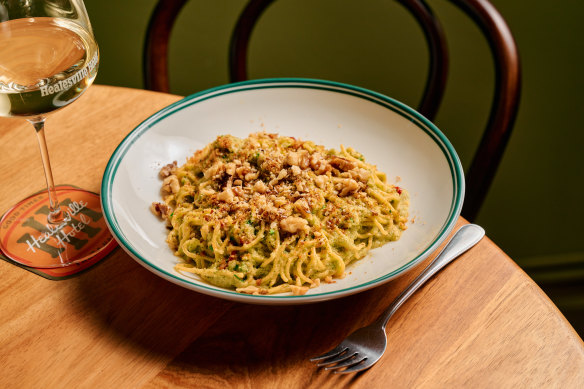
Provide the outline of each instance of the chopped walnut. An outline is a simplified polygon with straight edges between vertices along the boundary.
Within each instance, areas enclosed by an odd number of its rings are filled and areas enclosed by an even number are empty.
[[[304,181],[300,180],[299,180],[295,182],[296,187],[299,192],[306,192],[306,185]]]
[[[300,157],[299,153],[295,152],[289,152],[286,156],[285,163],[291,166],[298,166],[300,161]]]
[[[319,175],[326,173],[328,171],[332,170],[332,168],[330,164],[326,161],[320,153],[316,152],[315,151],[310,158],[310,165],[313,170]]]
[[[355,163],[344,158],[338,157],[333,157],[330,162],[331,165],[336,168],[340,170],[345,171],[353,170],[357,166]]]
[[[340,198],[346,196],[351,193],[355,192],[359,189],[359,185],[355,180],[351,179],[344,179],[342,182],[342,188],[340,193],[339,194]]]
[[[217,195],[217,199],[218,201],[222,201],[228,203],[232,203],[233,201],[234,196],[233,192],[230,187],[227,187],[221,192]]]
[[[355,169],[350,172],[351,177],[364,183],[367,183],[371,175],[371,174],[368,170],[361,168],[357,169]]]
[[[259,181],[258,179],[254,185],[253,190],[256,192],[261,193],[265,193],[268,189],[266,185],[265,185],[263,181]]]
[[[236,172],[237,176],[243,179],[245,179],[246,175],[252,172],[252,168],[250,164],[246,160],[241,166],[236,169]]]
[[[204,173],[205,178],[210,179],[214,179],[220,175],[224,170],[225,172],[225,165],[222,161],[218,161],[206,170]]]
[[[163,180],[162,191],[163,193],[174,194],[178,192],[180,188],[180,185],[178,179],[175,175],[172,175],[167,177]]]
[[[273,200],[273,204],[278,207],[284,206],[284,205],[288,203],[288,201],[286,198],[282,197],[278,197]]]
[[[258,178],[259,174],[256,172],[252,173],[252,172],[248,173],[244,176],[245,181],[251,181]]]
[[[298,166],[302,169],[307,169],[310,165],[310,163],[309,154],[307,150],[303,150],[299,151],[299,162]]]
[[[232,190],[235,195],[239,197],[244,197],[244,192],[242,188],[238,186],[234,186],[236,187],[232,187]]]
[[[317,187],[321,189],[324,189],[325,186],[327,181],[327,176],[325,175],[320,175],[316,177],[315,177],[314,181]]]
[[[292,166],[291,169],[293,175],[296,176],[300,175],[302,171],[301,170],[298,166]]]
[[[310,215],[310,208],[306,200],[307,199],[301,198],[294,203],[294,208],[304,216],[306,216]]]
[[[169,215],[170,215],[171,211],[170,207],[167,204],[158,202],[153,202],[150,207],[151,212],[158,217],[164,220],[167,220]]]
[[[165,178],[176,172],[177,166],[177,161],[173,161],[173,163],[165,165],[160,171],[159,173],[159,177],[164,179]]]
[[[280,221],[280,226],[284,231],[292,233],[296,233],[302,231],[307,233],[308,228],[308,224],[307,220],[299,217],[289,217]]]
[[[312,169],[316,171],[320,165],[319,164],[322,160],[323,162],[323,158],[321,154],[317,152],[314,152],[310,158],[310,165]]]
[[[279,181],[285,177],[286,177],[287,173],[286,169],[281,169],[277,177],[269,182],[270,185],[274,185]]]
[[[261,166],[261,170],[272,173],[276,174],[278,172],[282,169],[283,164],[280,158],[274,157],[266,157],[265,161],[263,162]]]
[[[231,163],[227,163],[225,167],[225,170],[228,175],[232,176],[235,174],[236,164],[233,162],[229,162]]]
[[[261,289],[256,286],[251,285],[246,287],[241,288],[237,288],[237,292],[242,293],[255,295],[259,295],[261,290]]]
[[[301,286],[291,285],[290,288],[293,295],[303,295],[307,292],[309,288],[306,286]]]

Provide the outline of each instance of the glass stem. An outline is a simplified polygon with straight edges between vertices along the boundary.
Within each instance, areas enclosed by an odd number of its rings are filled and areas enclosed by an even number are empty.
[[[59,205],[56,192],[51,168],[47,146],[44,131],[44,126],[45,118],[38,118],[29,120],[34,127],[35,128],[39,144],[44,169],[49,199],[49,207],[50,209],[48,217],[49,224],[57,224],[63,221],[64,217]]]

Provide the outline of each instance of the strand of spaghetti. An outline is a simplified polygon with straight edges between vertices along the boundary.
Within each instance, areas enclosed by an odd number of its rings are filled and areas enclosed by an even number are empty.
[[[198,187],[200,192],[207,186],[211,185],[214,182],[210,180],[205,180],[207,181],[200,181],[200,183]]]
[[[312,247],[309,255],[310,259],[309,263],[307,267],[308,273],[308,277],[312,278],[310,279],[315,279],[314,274],[318,271],[326,270],[324,264],[320,261],[320,257],[319,256],[316,252],[316,248]]]
[[[211,246],[215,255],[216,259],[220,260],[220,255],[223,254],[223,249],[222,251],[221,247],[217,241],[220,234],[221,233],[219,225],[215,225],[211,239]]]
[[[181,243],[181,248],[183,253],[188,257],[194,259],[202,259],[211,262],[211,260],[196,253],[191,252],[189,248],[188,249],[188,245],[194,241],[198,241],[198,239],[194,238],[186,240],[185,241]]]
[[[206,222],[201,226],[200,231],[201,235],[203,239],[208,240],[209,228],[211,227],[211,223],[210,222]]]
[[[317,279],[322,280],[326,282],[331,282],[327,280],[327,277],[330,277],[334,275],[334,271],[330,270],[331,269],[327,269],[325,270],[315,274],[314,279]]]
[[[379,176],[378,177],[379,172],[374,172],[376,173],[371,175],[371,176],[374,182],[377,186],[379,186],[387,191],[391,189],[391,187],[384,181],[386,180],[381,180]],[[383,174],[384,179],[385,179],[385,175]]]
[[[384,196],[388,201],[399,201],[400,197],[399,194],[395,188],[388,185],[387,184],[387,188],[380,188],[380,195]]]
[[[391,214],[390,215],[386,215],[380,214],[381,215],[376,215],[376,219],[377,218],[379,222],[387,224],[388,223],[393,220],[393,218]]]
[[[183,263],[179,263],[175,265],[174,269],[180,271],[180,270],[188,272],[192,274],[196,274],[202,269],[200,268],[199,268],[191,266],[186,266],[189,264]]]
[[[182,244],[189,238],[190,234],[188,226],[184,227],[186,228],[180,228],[182,229],[178,231],[178,247],[182,247]]]
[[[392,207],[391,208],[393,212],[393,208],[389,202],[379,194],[377,190],[373,190],[369,189],[368,188],[367,193],[373,197],[379,202],[388,207]]]
[[[301,257],[296,263],[296,272],[298,279],[305,283],[314,284],[314,281],[309,278],[305,276],[302,270],[302,266],[305,262],[306,263],[308,256],[308,252],[304,252]]]
[[[340,145],[341,152],[343,155],[343,156],[352,161],[356,163],[359,167],[366,168],[367,170],[371,170],[368,164],[354,157],[348,153],[344,146],[345,145]]]
[[[173,222],[174,224],[175,220],[178,225],[178,228],[179,239],[181,239],[181,241],[184,236],[188,237],[192,229],[191,225],[191,221],[192,217],[186,216],[182,219],[182,224],[179,224],[179,217],[177,217],[173,218]]]
[[[285,293],[291,291],[291,286],[288,284],[282,284],[274,287],[270,287],[268,290],[268,294],[272,294]]]
[[[230,245],[227,247],[227,251],[231,252],[232,251],[246,251],[257,244],[263,239],[264,235],[265,227],[265,223],[262,221],[260,230],[254,240],[242,246],[238,246]]]
[[[286,247],[283,244],[282,245],[278,245],[272,252],[270,256],[268,259],[263,261],[260,266],[261,267],[265,268],[266,267],[273,262],[281,247],[283,246]]]
[[[272,268],[268,274],[264,277],[262,279],[261,284],[264,285],[271,287],[275,284],[276,280],[277,280],[280,269],[283,254],[280,256],[276,257],[272,264]]]
[[[370,236],[368,242],[367,247],[367,251],[369,251],[371,249],[373,240],[373,236]]]
[[[185,175],[187,179],[188,178],[189,181],[193,182],[193,183],[197,181],[197,179],[195,175],[191,172],[190,171],[186,171],[185,173],[184,171],[184,177]]]
[[[292,278],[290,274],[290,267],[293,261],[298,250],[298,248],[296,248],[290,252],[285,262],[280,266],[280,270],[279,274],[281,278],[284,282],[288,283]]]
[[[379,230],[383,235],[388,235],[388,233],[379,222],[374,216],[373,221]]]
[[[300,261],[303,254],[308,250],[307,245],[307,241],[304,236],[299,239],[297,244],[294,249],[290,253],[288,260],[287,260],[283,270],[284,272],[283,277],[281,273],[281,278],[286,282],[295,278],[293,276],[294,274],[294,268],[292,268],[293,263],[296,263]],[[284,280],[284,277],[288,279]],[[297,276],[297,272],[295,275]]]
[[[274,261],[274,259],[278,256],[280,252],[284,250],[289,243],[292,238],[288,238],[274,250],[268,259],[261,264],[261,267],[265,267]]]
[[[334,266],[335,270],[334,274],[339,276],[343,274],[345,269],[345,264],[343,260],[332,248],[327,239],[326,243],[328,251],[328,255],[327,259],[333,258],[337,264]],[[336,267],[338,266],[339,268]]]
[[[335,226],[335,232],[340,236],[343,243],[346,248],[354,252],[358,251],[359,250],[356,245],[354,245],[352,241],[337,227],[339,226]]]
[[[282,266],[282,262],[285,260],[288,255],[285,251],[286,245],[287,247],[290,242],[289,238],[284,241],[280,247],[275,251],[277,255],[273,256],[276,259],[273,261],[272,268],[268,274],[262,279],[261,284],[266,285],[272,287],[276,281],[280,272]]]
[[[289,257],[285,264],[284,273],[290,281],[295,280],[298,276],[293,265],[300,261],[302,254],[307,251],[306,244],[306,238],[300,238],[297,244],[291,252]]]
[[[275,229],[276,243],[276,247],[279,247],[280,243],[281,243],[279,231],[278,229]]]
[[[194,267],[190,266],[185,266],[188,265],[183,263],[179,263],[174,266],[174,269],[180,273],[181,271],[185,271],[191,273],[191,274],[193,273],[192,269],[196,269]]]
[[[366,239],[373,235],[374,234],[370,231],[363,234],[357,233],[356,232],[356,237],[360,239]]]
[[[227,246],[229,242],[229,238],[226,233],[226,235],[225,238],[221,244],[219,245],[220,247],[220,253],[223,254],[224,254]],[[220,232],[217,238],[217,241],[220,242],[222,233],[224,231],[220,231]]]
[[[295,286],[302,286],[303,282],[298,275],[296,275],[294,283]]]
[[[224,239],[222,244],[221,245],[221,249],[224,253],[226,249],[229,242],[229,238],[227,234],[226,233],[225,239]]]

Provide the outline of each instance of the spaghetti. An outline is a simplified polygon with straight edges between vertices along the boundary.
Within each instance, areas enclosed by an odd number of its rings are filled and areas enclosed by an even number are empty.
[[[327,149],[311,142],[261,132],[240,139],[230,135],[221,136],[191,157],[179,168],[175,162],[161,169],[163,202],[152,203],[152,211],[167,221],[170,231],[166,241],[180,260],[175,269],[179,272],[193,273],[212,284],[250,294],[266,294],[283,293],[304,294],[308,289],[344,276],[347,265],[365,256],[369,250],[400,238],[408,217],[409,195],[404,189],[387,183],[385,174],[366,162],[361,154],[351,148]]]

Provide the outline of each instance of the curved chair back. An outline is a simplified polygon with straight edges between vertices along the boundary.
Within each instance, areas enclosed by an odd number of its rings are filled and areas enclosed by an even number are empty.
[[[495,65],[495,91],[488,121],[477,150],[466,173],[466,194],[462,214],[468,221],[473,221],[477,215],[493,180],[512,130],[519,104],[521,83],[520,64],[517,46],[507,24],[493,5],[486,0],[449,0],[462,10],[479,26],[481,31],[488,41]],[[434,120],[443,97],[447,78],[449,61],[445,34],[439,21],[424,0],[396,0],[412,14],[422,29],[428,46],[430,62],[423,96],[417,110],[429,119]],[[170,33],[177,16],[188,0],[159,0],[152,14],[147,32],[143,59],[145,83],[147,89],[165,92],[169,92],[168,62],[168,46]],[[247,54],[251,34],[260,16],[274,0],[250,0],[240,15],[231,37],[229,61],[230,82],[247,80]]]

